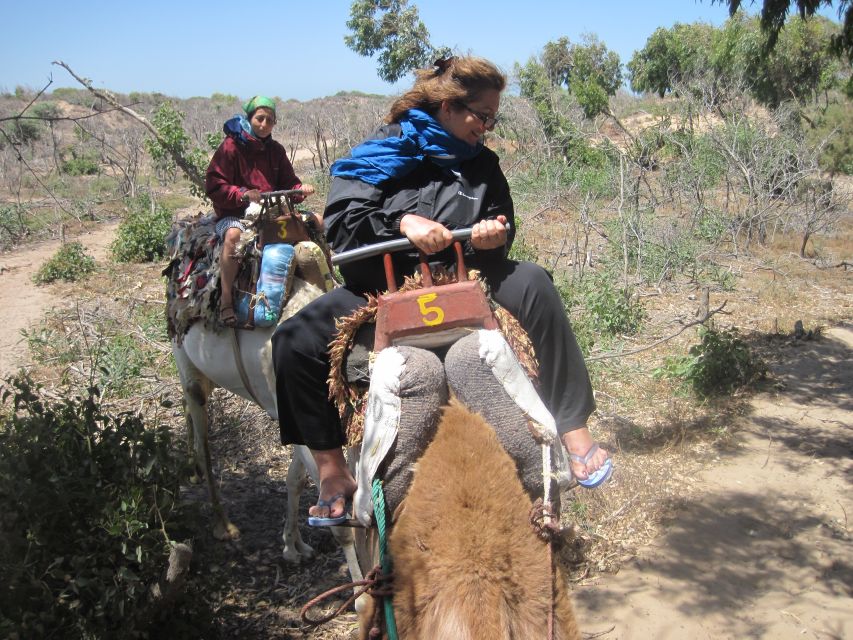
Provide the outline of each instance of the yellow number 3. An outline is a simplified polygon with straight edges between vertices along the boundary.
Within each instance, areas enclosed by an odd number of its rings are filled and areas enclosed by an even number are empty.
[[[279,234],[278,233],[280,239],[284,241],[287,237],[287,232],[286,228],[287,220],[285,219],[276,220],[280,227]]]
[[[420,310],[423,316],[423,323],[429,326],[433,326],[441,324],[444,320],[444,310],[437,306],[427,306],[428,303],[431,302],[437,298],[437,293],[430,293],[419,296],[417,300]],[[431,315],[433,317],[427,317]]]

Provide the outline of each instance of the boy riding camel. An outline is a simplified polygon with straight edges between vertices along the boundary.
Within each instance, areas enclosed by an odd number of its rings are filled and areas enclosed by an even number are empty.
[[[236,327],[233,297],[233,283],[239,269],[239,261],[235,254],[236,245],[245,229],[241,221],[250,202],[260,203],[261,192],[282,190],[301,189],[304,195],[293,199],[298,202],[315,192],[312,185],[302,184],[286,154],[284,147],[272,138],[271,134],[276,122],[276,107],[273,99],[257,95],[242,106],[246,115],[235,115],[222,126],[226,137],[215,152],[207,170],[205,185],[207,196],[211,199],[217,219],[216,232],[223,244],[220,262],[221,270],[220,322],[227,327]]]

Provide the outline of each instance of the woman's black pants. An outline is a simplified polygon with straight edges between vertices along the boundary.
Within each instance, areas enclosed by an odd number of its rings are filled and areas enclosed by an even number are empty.
[[[337,410],[328,397],[328,381],[330,369],[328,346],[335,334],[335,320],[349,315],[367,302],[364,297],[346,288],[339,288],[321,296],[279,326],[272,338],[274,367],[277,379],[277,403],[282,443],[287,444],[303,444],[316,451],[341,447],[346,440]],[[498,265],[483,269],[482,274],[488,282],[493,299],[516,318],[532,340],[539,363],[539,394],[554,417],[560,434],[584,426],[595,405],[587,369],[559,296],[548,273],[536,264],[506,261]]]

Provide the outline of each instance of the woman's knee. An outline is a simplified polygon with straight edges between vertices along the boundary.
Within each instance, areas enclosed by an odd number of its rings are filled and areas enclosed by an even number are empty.
[[[298,333],[298,327],[293,327],[295,316],[286,320],[279,325],[271,338],[273,358],[273,363],[277,371],[286,368],[294,361],[294,349],[296,342],[295,337]]]
[[[508,268],[496,278],[488,278],[496,301],[518,317],[519,313],[523,314],[526,310],[535,311],[541,308],[541,304],[552,305],[557,304],[561,305],[560,299],[552,278],[546,270],[537,264],[526,262],[510,263]]]

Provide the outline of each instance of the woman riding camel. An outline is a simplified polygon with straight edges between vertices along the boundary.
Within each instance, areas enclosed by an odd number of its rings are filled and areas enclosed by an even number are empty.
[[[256,96],[243,105],[246,116],[237,115],[227,121],[223,127],[226,137],[215,152],[207,170],[205,186],[207,195],[212,201],[217,219],[216,232],[223,243],[220,265],[220,322],[229,328],[236,325],[232,290],[239,268],[239,262],[235,254],[236,245],[244,228],[240,220],[250,202],[260,203],[261,193],[267,191],[302,189],[303,196],[294,198],[297,202],[314,193],[314,187],[301,182],[296,175],[283,146],[272,138],[271,134],[276,122],[275,101],[263,96]]]
[[[496,154],[482,144],[483,135],[495,127],[506,77],[489,61],[475,57],[456,57],[438,61],[433,69],[419,70],[413,87],[394,102],[382,128],[330,168],[333,177],[323,221],[330,245],[337,253],[405,236],[433,262],[454,266],[451,230],[473,227],[472,237],[465,245],[466,264],[478,269],[487,282],[493,299],[509,311],[530,336],[539,361],[539,393],[555,419],[562,441],[571,456],[573,475],[582,482],[604,465],[609,454],[593,442],[585,422],[595,407],[588,373],[559,296],[547,271],[534,264],[507,259],[515,228],[513,201]],[[345,438],[338,412],[328,397],[329,360],[328,345],[336,331],[335,319],[347,316],[366,303],[364,294],[382,292],[387,286],[380,256],[340,267],[346,286],[327,293],[281,324],[273,337],[273,357],[277,380],[277,400],[283,444],[306,444],[311,450],[320,472],[319,502],[309,509],[309,524],[334,525],[344,520],[347,500],[357,488],[341,450]],[[396,274],[413,274],[418,266],[418,252],[394,253]]]

